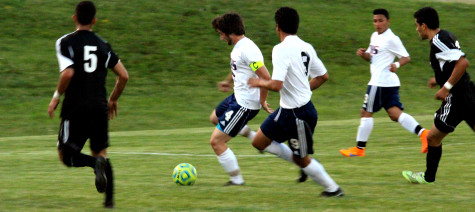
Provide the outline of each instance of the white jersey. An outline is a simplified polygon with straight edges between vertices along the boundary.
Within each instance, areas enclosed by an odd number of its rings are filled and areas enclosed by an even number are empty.
[[[256,78],[258,77],[255,73],[250,67],[251,63],[256,62],[264,62],[262,54],[260,50],[255,43],[248,38],[244,37],[236,43],[231,53],[231,69],[233,77],[234,83],[234,92],[236,100],[240,106],[250,109],[256,110],[261,108],[260,99],[260,92],[259,88],[254,88],[250,87],[247,83],[250,78]]]
[[[309,77],[313,78],[324,75],[327,71],[321,60],[317,57],[317,53],[311,44],[305,42],[295,35],[288,35],[282,42],[273,48],[272,56],[273,68],[272,80],[276,80],[283,81],[283,87],[280,91],[280,107],[287,109],[291,109],[301,107],[310,101],[312,93],[309,82]]]
[[[366,52],[371,54],[371,63],[370,67],[371,75],[371,79],[368,84],[381,87],[393,87],[400,86],[400,82],[398,77],[395,73],[390,71],[390,66],[394,61],[396,56],[399,58],[404,57],[408,57],[409,54],[402,43],[399,37],[397,36],[389,28],[383,33],[378,35],[378,32],[374,32],[371,37],[370,44]]]

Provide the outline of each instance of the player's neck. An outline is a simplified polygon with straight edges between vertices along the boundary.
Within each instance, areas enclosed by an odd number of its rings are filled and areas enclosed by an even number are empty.
[[[427,36],[428,34],[428,39],[431,40],[432,40],[433,37],[440,32],[440,28],[436,28],[438,29],[429,30]]]
[[[235,35],[232,37],[232,41],[233,45],[237,44],[237,42],[238,42],[243,38],[246,36],[242,35]]]
[[[76,31],[86,30],[88,31],[92,31],[92,25],[77,25],[76,27]]]

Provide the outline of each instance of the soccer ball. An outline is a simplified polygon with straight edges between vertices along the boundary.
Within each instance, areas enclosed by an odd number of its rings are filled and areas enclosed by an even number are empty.
[[[194,184],[196,182],[197,176],[197,172],[194,166],[188,163],[182,163],[180,164],[179,164],[174,168],[172,178],[173,176],[173,181],[178,185],[185,185],[189,186]]]

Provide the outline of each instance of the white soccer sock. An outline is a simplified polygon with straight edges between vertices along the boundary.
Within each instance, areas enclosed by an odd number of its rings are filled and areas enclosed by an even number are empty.
[[[218,160],[223,167],[224,169],[230,176],[231,181],[235,183],[240,184],[244,183],[244,181],[242,175],[241,175],[239,166],[237,160],[236,156],[230,148],[229,147],[226,151],[221,154],[222,155],[217,156]]]
[[[252,130],[246,125],[239,131],[239,133],[238,134],[242,136],[246,137],[252,141],[255,136],[256,132]]]
[[[360,120],[360,124],[358,129],[357,136],[356,140],[359,141],[363,142],[367,142],[370,135],[372,131],[373,127],[373,118],[371,117],[362,117]]]
[[[318,184],[322,185],[325,189],[325,191],[329,192],[333,192],[337,191],[339,187],[336,183],[328,174],[325,170],[323,166],[316,160],[312,159],[310,163],[307,167],[301,169],[310,177],[310,178]]]
[[[286,144],[277,142],[276,141],[272,141],[270,145],[265,148],[264,151],[271,153],[283,159],[292,163],[293,163],[292,155],[292,151],[291,150]]]
[[[419,124],[412,116],[406,113],[401,113],[398,119],[398,121],[404,128],[412,133],[416,133],[415,130],[416,128]],[[419,131],[422,132],[422,131],[423,130]]]

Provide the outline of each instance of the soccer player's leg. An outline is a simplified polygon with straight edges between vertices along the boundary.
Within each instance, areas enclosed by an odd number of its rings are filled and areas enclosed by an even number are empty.
[[[250,110],[240,106],[233,99],[233,103],[229,104],[227,110],[218,117],[218,122],[217,126],[211,135],[210,144],[217,156],[218,160],[230,177],[230,181],[224,185],[244,185],[244,180],[241,174],[237,159],[235,155],[231,149],[226,146],[226,144],[231,138],[235,137],[242,128],[242,126],[246,125],[248,120],[252,119],[256,115],[258,111],[256,110]]]
[[[429,131],[421,126],[414,117],[408,114],[403,112],[404,108],[402,103],[400,102],[399,93],[399,87],[384,87],[382,93],[384,98],[384,102],[383,104],[389,116],[392,121],[397,122],[404,128],[410,132],[415,134],[419,136],[421,143],[421,153],[427,153],[427,135]]]
[[[69,167],[83,167],[87,166],[93,168],[94,168],[96,159],[94,157],[80,153],[87,139],[87,137],[82,126],[84,124],[79,120],[71,120],[63,119],[61,123],[58,138],[58,145],[57,145],[59,157],[63,164]]]
[[[95,182],[96,188],[99,193],[103,193],[106,192],[108,184],[113,184],[113,181],[108,182],[109,180],[106,173],[107,165],[107,148],[109,147],[108,124],[108,114],[106,110],[102,111],[98,111],[95,113],[93,113],[90,119],[91,120],[88,131],[90,132],[90,147],[92,154],[96,159],[94,170],[95,176]]]
[[[360,113],[361,115],[360,124],[357,131],[356,146],[348,149],[340,149],[340,153],[344,156],[349,157],[365,157],[365,150],[367,142],[372,131],[374,123],[373,118],[373,113],[378,112],[382,107],[381,94],[381,88],[376,86],[368,85],[367,91],[365,95],[364,102]]]
[[[280,114],[286,112],[282,108],[278,108],[278,109],[268,116],[264,122],[261,125],[253,140],[252,145],[260,151],[268,152],[277,156],[289,162],[293,163],[292,157],[292,153],[290,149],[287,145],[281,142],[288,140],[289,137],[285,135],[286,130],[281,126],[285,126],[284,120],[278,118]]]

